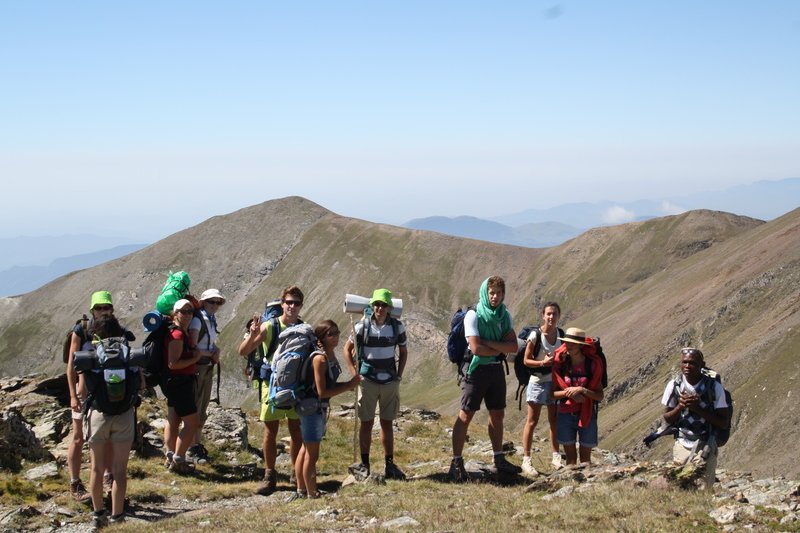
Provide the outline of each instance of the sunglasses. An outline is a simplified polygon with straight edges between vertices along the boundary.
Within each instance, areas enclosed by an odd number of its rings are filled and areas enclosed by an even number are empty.
[[[219,306],[224,304],[224,301],[220,300],[206,300],[205,302],[208,304],[215,305]]]
[[[389,306],[386,303],[378,301],[373,303],[373,307],[381,308],[385,308]]]
[[[93,310],[100,311],[113,311],[113,306],[111,305],[97,305],[93,307]]]
[[[185,315],[192,314],[193,314],[194,310],[192,309],[181,309],[177,310],[177,313]]]
[[[303,302],[296,300],[284,300],[283,303],[288,306],[292,306],[301,307],[303,306]]]
[[[702,357],[702,355],[703,355],[701,351],[695,348],[684,348],[680,351],[682,355],[698,355]]]

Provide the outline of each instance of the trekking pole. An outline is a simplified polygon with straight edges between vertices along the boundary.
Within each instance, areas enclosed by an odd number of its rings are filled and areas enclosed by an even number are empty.
[[[354,414],[353,452],[353,461],[354,463],[358,462],[358,426],[359,428],[358,414],[357,410],[359,390],[360,386],[356,386],[354,390],[355,394],[355,399],[353,408]],[[352,313],[350,316],[351,328],[353,339],[354,352],[357,354],[357,339]],[[358,372],[358,368],[356,366],[356,372]]]

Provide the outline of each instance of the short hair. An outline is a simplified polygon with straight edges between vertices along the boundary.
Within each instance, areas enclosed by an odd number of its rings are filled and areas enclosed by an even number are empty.
[[[290,295],[296,298],[302,303],[304,302],[304,295],[300,288],[294,285],[287,287],[282,291],[281,301],[285,300],[287,295]]]
[[[542,305],[540,314],[543,315],[548,307],[553,307],[557,309],[559,315],[561,315],[562,314],[560,306],[557,302],[553,301],[547,301]]]
[[[487,281],[487,289],[492,288],[502,290],[503,293],[505,293],[505,283],[502,277],[498,276],[490,276]]]

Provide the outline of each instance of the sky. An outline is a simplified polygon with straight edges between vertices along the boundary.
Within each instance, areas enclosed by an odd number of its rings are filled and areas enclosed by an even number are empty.
[[[654,199],[800,175],[800,1],[469,1],[194,1],[142,2],[0,2],[0,174],[3,179],[0,237],[92,232],[151,242],[216,215],[284,196],[301,195],[341,215],[395,224],[431,215],[488,217],[575,201]]]

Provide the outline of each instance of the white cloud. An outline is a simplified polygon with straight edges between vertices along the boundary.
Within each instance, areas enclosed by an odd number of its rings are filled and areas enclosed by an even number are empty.
[[[603,222],[611,225],[629,222],[635,219],[636,215],[634,212],[619,206],[612,206],[603,213],[602,218]]]
[[[686,209],[670,202],[665,200],[661,202],[661,207],[660,205],[661,212],[665,215],[677,215],[686,212]]]

